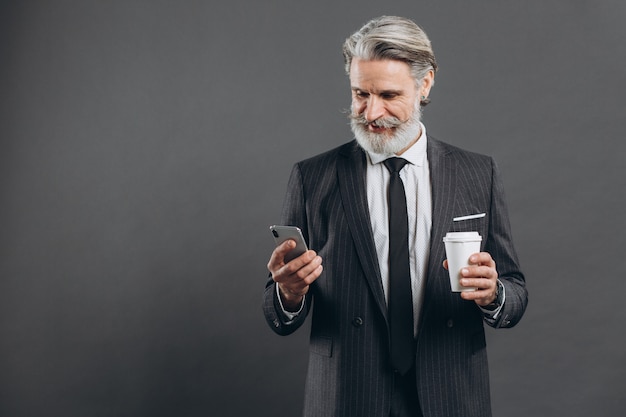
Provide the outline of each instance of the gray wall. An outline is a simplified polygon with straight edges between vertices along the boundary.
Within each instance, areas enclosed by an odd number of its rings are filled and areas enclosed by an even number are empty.
[[[381,14],[396,14],[414,18],[431,36],[441,69],[424,119],[431,134],[460,146],[495,156],[503,172],[516,241],[528,282],[530,302],[526,317],[514,330],[488,331],[494,412],[498,416],[616,416],[626,407],[626,349],[624,337],[626,273],[623,209],[625,181],[626,3],[622,0],[574,1],[406,1],[311,2],[251,1],[217,5],[201,1],[3,1],[0,9],[0,416],[296,416],[300,411],[307,354],[307,328],[286,339],[273,335],[263,320],[260,303],[272,241],[267,227],[277,221],[291,164],[351,139],[343,110],[349,106],[349,92],[339,49],[344,38],[368,19]]]

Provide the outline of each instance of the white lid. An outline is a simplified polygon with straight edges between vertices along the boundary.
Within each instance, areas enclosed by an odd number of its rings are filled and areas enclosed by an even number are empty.
[[[444,242],[456,242],[477,241],[481,241],[482,237],[477,232],[473,231],[474,232],[448,232],[443,239]]]

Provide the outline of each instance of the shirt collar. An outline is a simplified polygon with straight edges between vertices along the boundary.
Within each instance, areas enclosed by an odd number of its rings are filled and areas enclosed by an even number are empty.
[[[423,166],[425,162],[426,158],[427,140],[426,129],[423,123],[420,122],[421,126],[419,139],[399,157],[406,159],[410,163],[417,166]],[[367,151],[370,162],[374,165],[380,163],[387,159],[397,155],[389,154],[379,154]]]

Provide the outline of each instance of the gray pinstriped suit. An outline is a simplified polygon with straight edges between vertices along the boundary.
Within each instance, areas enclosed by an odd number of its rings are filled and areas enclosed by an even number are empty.
[[[273,281],[269,279],[264,296],[264,314],[271,328],[278,334],[288,335],[300,326],[308,314],[312,313],[309,365],[307,377],[304,411],[305,417],[387,417],[389,409],[394,375],[389,361],[389,342],[386,307],[370,223],[365,186],[366,153],[353,141],[333,150],[296,164],[291,174],[282,217],[283,224],[299,226],[312,249],[323,257],[324,270],[307,295],[305,312],[288,324],[278,305]],[[427,153],[431,172],[433,209],[430,257],[416,353],[417,389],[424,416],[491,416],[486,348],[482,314],[475,303],[462,300],[458,294],[451,293],[447,272],[442,266],[445,254],[442,238],[449,231],[478,231],[483,238],[482,250],[489,252],[495,260],[499,276],[506,289],[506,302],[493,327],[512,327],[521,319],[527,303],[527,293],[511,238],[509,222],[502,188],[493,159],[485,156],[465,151],[429,137]],[[453,217],[486,212],[486,217],[452,224]]]

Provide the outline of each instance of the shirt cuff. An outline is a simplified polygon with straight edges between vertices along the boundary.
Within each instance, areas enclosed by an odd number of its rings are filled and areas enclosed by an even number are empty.
[[[276,289],[276,293],[279,303],[281,310],[288,320],[286,324],[288,324],[292,322],[302,311],[304,307],[305,303],[306,297],[303,297],[299,310],[296,312],[291,312],[287,311],[283,305],[278,284],[275,285]]]

